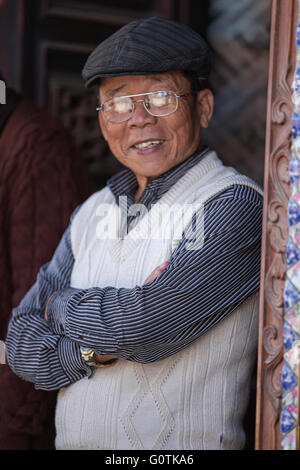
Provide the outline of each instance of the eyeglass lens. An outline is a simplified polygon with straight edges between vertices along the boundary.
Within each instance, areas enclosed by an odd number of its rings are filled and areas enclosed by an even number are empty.
[[[136,102],[143,102],[146,110],[151,114],[155,116],[161,116],[170,114],[177,110],[177,98],[174,92],[155,92],[144,95],[142,99],[131,97],[126,96],[113,98],[105,103],[103,107],[103,112],[106,119],[113,122],[121,122],[129,119],[133,111]]]

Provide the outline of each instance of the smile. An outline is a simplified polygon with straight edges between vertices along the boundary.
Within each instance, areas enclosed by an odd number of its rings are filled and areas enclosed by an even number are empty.
[[[142,150],[148,149],[157,145],[159,145],[163,143],[163,141],[161,140],[151,140],[135,144],[133,147],[137,149]]]

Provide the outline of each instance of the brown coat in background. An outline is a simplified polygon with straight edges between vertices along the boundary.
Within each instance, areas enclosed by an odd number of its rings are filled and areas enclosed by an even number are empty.
[[[38,271],[42,264],[50,260],[63,232],[68,225],[70,216],[75,207],[86,199],[92,191],[85,166],[69,135],[62,125],[45,111],[38,108],[28,100],[16,100],[16,104],[2,122],[0,134],[0,340],[5,340],[6,332],[12,308],[18,304],[34,282]],[[53,417],[56,398],[56,394],[34,389],[33,384],[23,381],[13,374],[7,365],[0,364],[0,449],[54,449],[54,421]],[[6,105],[0,105],[0,122],[2,113],[7,113]]]

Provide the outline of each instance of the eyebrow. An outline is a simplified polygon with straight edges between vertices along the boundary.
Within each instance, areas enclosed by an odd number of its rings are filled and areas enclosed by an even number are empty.
[[[126,85],[125,83],[124,85],[122,85],[119,87],[115,89],[111,90],[108,92],[106,94],[107,97],[112,97],[118,92],[122,90]]]
[[[106,93],[105,93],[108,98],[110,98],[114,97],[114,95],[120,91],[125,87],[126,87],[127,83],[125,83],[119,87],[109,91]],[[160,84],[163,80],[157,77],[153,76],[154,77],[151,76],[147,77],[147,80],[151,80],[153,81],[160,82]]]

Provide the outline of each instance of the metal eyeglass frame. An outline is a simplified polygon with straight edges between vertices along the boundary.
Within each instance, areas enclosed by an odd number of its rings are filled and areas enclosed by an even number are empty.
[[[133,107],[131,113],[132,114],[134,113],[135,109],[135,103],[143,102],[144,107],[149,114],[155,117],[161,117],[170,115],[176,112],[178,108],[178,98],[182,98],[196,93],[194,92],[189,92],[181,95],[177,95],[174,91],[159,90],[159,91],[128,95],[120,96],[120,98],[129,98],[143,96],[150,95],[158,93],[169,93],[173,94],[176,98],[176,108],[170,113],[162,114],[158,115],[151,113],[151,112],[148,107],[149,103],[146,103],[144,99],[134,100],[132,100],[132,103]],[[108,122],[114,123],[118,123],[125,122],[131,119],[131,114],[127,119],[120,121],[112,121],[106,118],[104,114],[103,113],[103,118]],[[111,99],[106,100],[102,105],[96,108],[97,113],[98,112],[104,110],[104,105],[113,98],[109,98]]]

